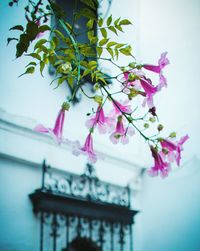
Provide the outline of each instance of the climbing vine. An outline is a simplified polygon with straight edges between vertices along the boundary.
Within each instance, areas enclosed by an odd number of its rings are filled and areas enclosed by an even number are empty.
[[[77,6],[78,0],[74,1],[75,5],[72,11],[73,18],[70,22],[62,7],[51,0],[27,0],[24,9],[25,25],[18,24],[10,28],[11,32],[18,34],[7,39],[8,44],[13,41],[16,43],[16,59],[25,56],[31,59],[25,67],[25,71],[20,76],[27,74],[34,74],[37,68],[43,78],[43,70],[51,65],[55,72],[52,83],[56,83],[56,87],[66,84],[72,92],[62,104],[54,126],[52,129],[39,124],[33,129],[39,132],[50,134],[59,145],[66,141],[72,148],[72,153],[76,155],[85,154],[90,162],[96,162],[98,158],[93,146],[93,137],[94,131],[104,134],[108,134],[112,144],[127,144],[132,136],[137,132],[149,146],[155,164],[147,172],[152,176],[166,177],[171,169],[171,163],[175,162],[179,166],[184,142],[190,138],[186,135],[177,140],[175,131],[163,137],[164,126],[159,123],[156,107],[154,103],[154,97],[167,86],[167,80],[163,73],[164,69],[169,63],[166,52],[162,53],[156,64],[137,63],[131,44],[118,42],[127,26],[132,24],[127,18],[121,18],[113,19],[112,14],[104,19],[97,14],[99,5],[98,0],[80,0],[83,7],[78,11]],[[70,112],[70,107],[76,99],[77,92],[82,92],[91,102],[91,106],[97,106],[92,112],[88,112],[85,124],[89,131],[84,144],[64,138],[63,129],[66,111]],[[118,73],[112,76],[105,74],[99,65],[100,61],[108,62],[111,68],[115,67]],[[78,22],[81,18],[86,21],[85,30],[77,31]],[[89,92],[84,85],[89,80],[93,85],[94,93]],[[119,65],[119,58],[122,55],[127,57],[127,65]],[[13,7],[18,4],[19,0],[13,0],[9,2],[9,6]],[[156,85],[150,78],[151,73],[157,75]],[[80,42],[80,38],[83,34],[87,35],[87,42]],[[109,103],[111,110],[107,115],[104,106]],[[111,34],[116,35],[117,39],[111,39]],[[49,25],[51,19],[55,21],[53,25]],[[156,130],[152,134],[152,127]]]

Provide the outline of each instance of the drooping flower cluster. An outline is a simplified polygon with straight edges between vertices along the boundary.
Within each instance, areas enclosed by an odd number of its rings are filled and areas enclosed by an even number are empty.
[[[167,138],[151,137],[146,136],[142,131],[149,128],[149,123],[154,123],[157,119],[156,108],[154,104],[153,98],[163,87],[167,85],[167,81],[163,74],[163,69],[170,63],[166,56],[168,53],[162,53],[157,65],[144,64],[142,65],[130,64],[130,69],[123,71],[122,86],[120,83],[121,94],[126,95],[125,99],[120,101],[109,93],[105,86],[102,86],[101,93],[105,93],[101,96],[94,95],[94,99],[98,105],[95,112],[92,113],[85,123],[86,127],[90,130],[83,145],[78,141],[63,140],[63,130],[65,115],[65,111],[69,109],[68,103],[64,102],[57,118],[53,129],[47,128],[40,124],[36,126],[35,130],[42,133],[47,133],[51,135],[59,145],[63,142],[65,142],[71,146],[73,154],[77,156],[81,154],[86,155],[89,163],[96,163],[98,155],[93,146],[93,136],[96,128],[100,134],[109,134],[110,141],[115,144],[121,143],[126,145],[129,141],[129,137],[135,135],[135,128],[145,140],[149,143],[152,156],[155,164],[148,171],[149,176],[156,176],[160,175],[162,178],[167,177],[169,172],[171,169],[171,165],[174,161],[179,167],[181,158],[181,153],[183,149],[183,144],[188,140],[189,136],[187,134],[178,141],[173,140],[174,135]],[[144,97],[142,106],[148,105],[148,112],[140,118],[135,115],[130,101],[138,95]],[[146,70],[159,74],[159,82],[157,85],[153,85],[152,81],[145,73]],[[106,114],[105,111],[104,106],[107,100],[109,100],[112,107],[111,111]],[[137,121],[144,121],[144,130],[140,129],[137,124]],[[157,128],[158,134],[163,130],[163,125],[158,124]],[[147,115],[150,117],[146,120]]]
[[[163,74],[163,70],[165,66],[169,64],[169,60],[166,56],[167,52],[163,53],[162,53],[160,58],[158,61],[158,65],[153,65],[147,64],[136,66],[134,64],[134,69],[129,70],[124,72],[124,81],[122,89],[124,91],[131,97],[133,95],[137,95],[139,94],[145,97],[143,104],[144,107],[147,104],[149,108],[155,107],[154,106],[153,98],[156,93],[162,89],[162,87],[167,86],[167,81]],[[144,72],[144,71],[141,70],[142,68],[149,71],[159,74],[159,82],[155,87],[152,83],[151,79],[147,78]]]
[[[183,144],[189,139],[189,135],[184,135],[179,141],[175,142],[169,139],[160,139],[160,144],[162,148],[159,152],[158,149],[152,146],[150,146],[151,151],[154,159],[154,166],[147,173],[151,176],[157,176],[159,175],[159,173],[162,178],[166,177],[171,169],[171,164],[175,161],[178,166],[180,165],[181,155],[181,151],[183,151]]]

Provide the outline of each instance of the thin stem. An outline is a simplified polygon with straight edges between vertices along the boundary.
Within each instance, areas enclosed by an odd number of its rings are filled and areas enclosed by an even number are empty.
[[[153,141],[155,140],[151,139],[141,132],[139,128],[132,122],[130,122],[130,120],[126,113],[122,111],[118,105],[112,97],[112,96],[108,91],[103,85],[101,85],[104,90],[107,94],[108,96],[112,101],[115,105],[120,111],[125,118],[126,118],[129,123],[133,125],[133,126],[146,141],[150,141],[155,142]]]

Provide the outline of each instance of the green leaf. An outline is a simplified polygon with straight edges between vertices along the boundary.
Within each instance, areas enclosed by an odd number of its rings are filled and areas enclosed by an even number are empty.
[[[63,33],[56,29],[55,31],[54,29],[54,33],[59,36],[62,40],[65,40],[65,35],[64,37]]]
[[[114,26],[111,26],[107,28],[110,30],[117,35],[118,35],[117,32],[117,31]]]
[[[51,28],[47,25],[42,25],[38,28],[39,32],[44,32],[49,30],[50,32]]]
[[[111,26],[110,25],[112,21],[112,15],[110,15],[107,20],[107,26]]]
[[[117,44],[117,42],[112,42],[112,41],[108,43],[107,46],[108,47],[110,47]]]
[[[104,38],[101,40],[100,39],[99,46],[102,46],[106,44],[109,40],[110,39]]]
[[[121,48],[119,51],[123,54],[127,56],[131,55],[131,50],[132,50],[131,46],[128,46],[124,48]]]
[[[26,74],[33,74],[35,70],[35,68],[36,67],[32,66],[28,68],[27,68],[25,72],[18,77],[20,77]]]
[[[63,76],[59,78],[58,81],[58,85],[60,85],[68,78],[65,76]]]
[[[35,53],[29,53],[31,54],[27,54],[27,56],[30,56],[36,59],[41,60],[41,58],[39,54]]]
[[[113,59],[114,56],[114,53],[112,49],[110,48],[106,48],[106,49]]]
[[[71,76],[69,76],[67,80],[69,85],[70,85],[71,88],[73,88],[74,84],[74,78]]]
[[[117,49],[122,47],[126,45],[127,44],[120,44],[120,43],[116,45],[115,48]]]
[[[117,60],[118,60],[119,54],[119,53],[118,49],[115,49],[115,55]]]
[[[49,51],[47,47],[43,45],[40,45],[39,49],[40,49],[45,53],[47,54]]]
[[[103,37],[106,38],[107,38],[107,32],[105,28],[101,28],[100,30]]]
[[[36,62],[31,62],[24,67],[27,67],[31,65],[34,66],[38,65],[36,63]]]
[[[39,32],[40,32],[38,28],[38,25],[34,22],[31,21],[27,23],[26,30],[27,36],[29,37],[30,41],[33,41],[36,37]]]
[[[88,8],[84,8],[80,10],[78,14],[78,16],[83,16],[89,19],[91,19],[96,20],[97,16],[96,18],[96,12],[95,12]]]
[[[88,31],[87,34],[89,40],[91,40],[94,36],[94,31],[92,30],[90,31]]]
[[[82,4],[83,3],[94,10],[96,10],[96,7],[93,1],[91,0],[81,0]]]
[[[46,64],[42,61],[40,61],[40,72],[41,76],[43,76],[43,72],[45,65]]]
[[[83,77],[87,75],[91,72],[91,69],[87,69],[85,70],[84,71],[82,77]]]
[[[17,25],[13,27],[8,30],[15,30],[24,31],[24,29],[22,25]]]
[[[101,27],[102,27],[103,23],[103,19],[100,17],[98,21],[98,26]]]
[[[97,61],[90,61],[88,64],[88,68],[90,68],[91,70],[95,70],[93,69],[97,68]]]
[[[41,39],[38,41],[37,42],[34,47],[34,51],[39,47],[48,41],[45,39]]]
[[[103,50],[103,48],[102,47],[98,47],[96,48],[98,56],[101,57]]]
[[[16,46],[16,58],[20,57],[25,51],[26,53],[29,47],[30,42],[29,37],[25,34],[21,34],[20,37],[19,41]]]
[[[132,24],[128,19],[124,19],[120,21],[119,25],[131,25],[129,24],[133,25]]]
[[[119,21],[120,21],[121,17],[120,17],[114,21],[114,24],[115,26],[118,25]]]
[[[119,25],[114,26],[120,31],[123,32],[123,30],[121,26]]]
[[[94,22],[93,18],[92,20],[91,18],[87,23],[86,25],[88,29],[92,29]]]
[[[56,48],[60,43],[60,41],[55,35],[52,39],[53,43],[54,42]]]
[[[16,38],[7,38],[7,46],[11,41],[15,40],[18,41],[18,39]]]
[[[106,85],[107,85],[107,83],[105,79],[101,77],[100,77],[97,79],[101,81]]]

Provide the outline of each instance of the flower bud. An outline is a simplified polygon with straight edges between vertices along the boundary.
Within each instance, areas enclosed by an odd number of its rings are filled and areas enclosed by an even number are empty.
[[[146,123],[142,126],[144,126],[144,128],[148,129],[149,128],[149,124],[147,123]]]
[[[139,78],[133,73],[129,73],[128,77],[128,81],[134,81]]]
[[[135,62],[131,62],[130,64],[129,62],[129,67],[133,69],[134,67],[135,69],[136,63]]]
[[[98,83],[95,83],[93,87],[93,88],[95,91],[99,90],[100,86]]]
[[[159,124],[157,128],[159,130],[157,131],[162,131],[164,127],[162,124]]]
[[[69,110],[70,106],[68,102],[63,102],[62,107],[63,110]]]
[[[102,104],[103,100],[103,97],[101,96],[96,95],[94,98],[95,102],[99,103],[97,104]]]
[[[156,121],[155,117],[150,117],[149,120],[150,122],[154,123]]]
[[[61,72],[66,74],[67,73],[71,71],[72,70],[71,63],[67,62],[62,64],[61,64],[60,68]]]
[[[176,136],[176,132],[171,132],[173,133],[170,133],[169,137],[171,138],[175,138]]]

